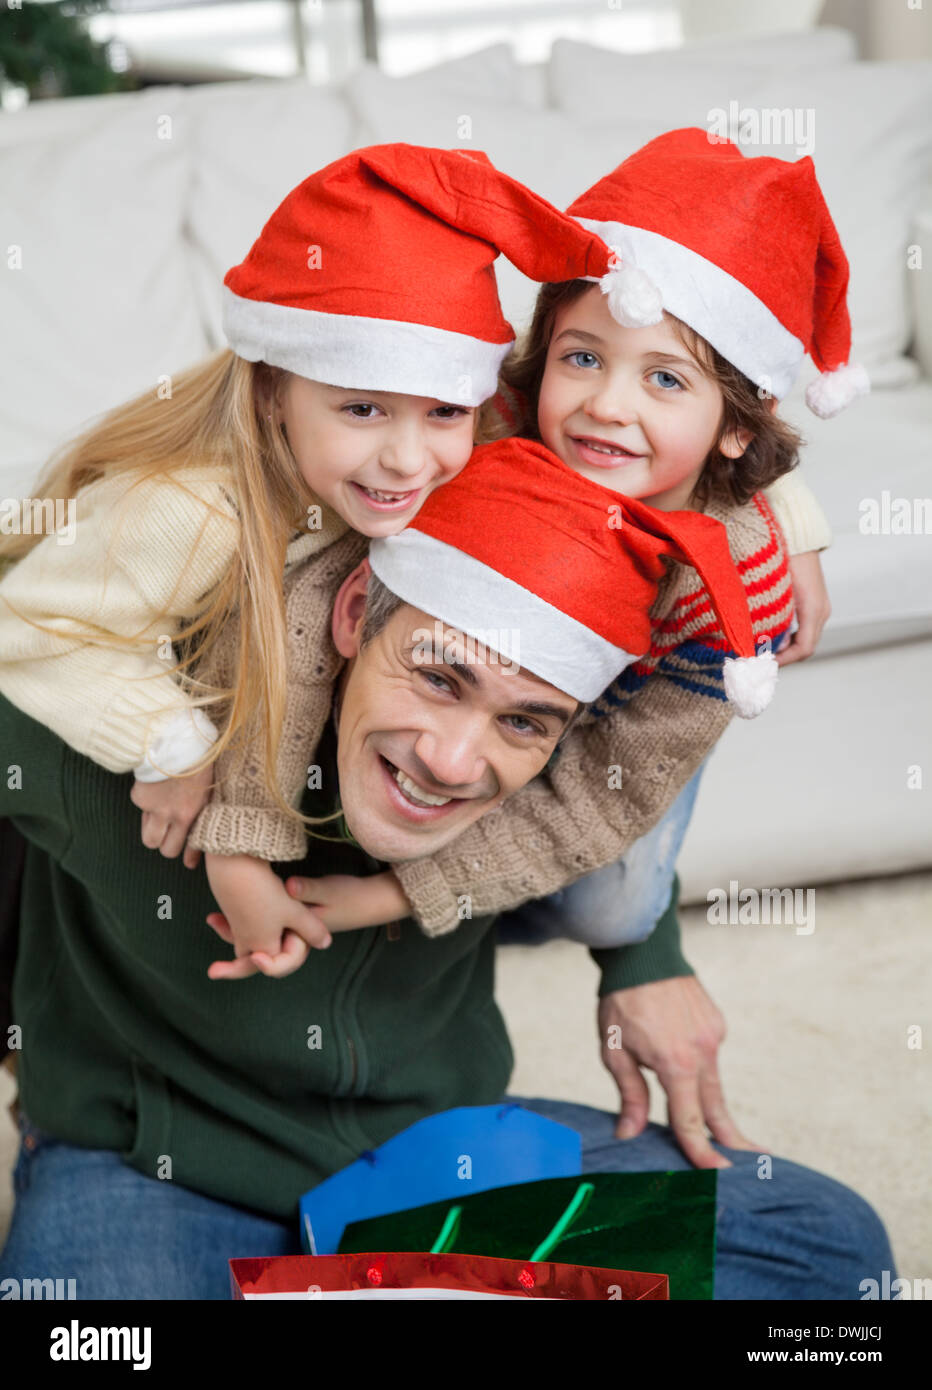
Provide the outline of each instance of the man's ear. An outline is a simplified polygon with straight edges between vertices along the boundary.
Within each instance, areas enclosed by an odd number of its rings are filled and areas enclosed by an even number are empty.
[[[333,605],[331,630],[334,643],[340,655],[347,659],[352,659],[358,654],[360,637],[365,615],[367,588],[371,572],[369,560],[365,558],[341,585]]]

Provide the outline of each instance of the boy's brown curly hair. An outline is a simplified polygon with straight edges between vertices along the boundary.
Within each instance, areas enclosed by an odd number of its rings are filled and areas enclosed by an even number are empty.
[[[723,357],[709,343],[672,315],[668,315],[683,343],[723,391],[723,412],[719,430],[719,441],[736,430],[745,429],[753,436],[742,457],[730,459],[713,446],[690,500],[693,506],[702,506],[715,494],[736,505],[743,505],[759,490],[767,487],[797,465],[803,438],[771,409],[771,397],[760,394],[754,383]],[[576,280],[544,285],[539,292],[530,329],[504,362],[499,377],[513,407],[516,394],[522,415],[514,432],[539,441],[537,411],[540,389],[557,312],[593,287],[592,281]]]

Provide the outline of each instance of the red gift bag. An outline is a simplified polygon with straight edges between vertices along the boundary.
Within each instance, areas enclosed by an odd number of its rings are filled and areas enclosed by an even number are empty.
[[[294,1256],[230,1259],[232,1293],[235,1299],[311,1300],[320,1298],[461,1299],[513,1298],[522,1299],[624,1301],[669,1299],[669,1283],[666,1275],[547,1262],[535,1262],[462,1254],[414,1252],[371,1252],[322,1256]]]

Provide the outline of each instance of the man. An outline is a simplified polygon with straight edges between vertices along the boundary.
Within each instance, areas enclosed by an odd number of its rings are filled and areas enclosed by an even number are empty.
[[[342,934],[289,977],[222,984],[206,978],[215,943],[202,924],[212,904],[205,878],[140,846],[125,778],[102,771],[5,701],[0,702],[0,815],[10,815],[29,840],[22,887],[21,938],[14,993],[23,1140],[15,1176],[16,1204],[0,1278],[74,1277],[80,1298],[226,1298],[228,1256],[291,1254],[299,1249],[296,1207],[300,1194],[427,1113],[502,1099],[513,1054],[493,994],[495,938],[490,917],[466,920],[452,933],[429,940],[412,921]],[[490,522],[476,463],[445,496],[465,534],[431,612],[408,598],[423,556],[404,535],[378,544],[371,561],[354,569],[333,596],[332,642],[346,663],[335,686],[332,720],[317,751],[322,783],[302,799],[307,816],[343,811],[326,845],[315,839],[298,873],[376,874],[392,859],[429,852],[540,773],[582,703],[627,655],[592,601],[620,563],[615,541],[580,523],[561,538],[572,549],[537,578],[537,556],[517,560],[499,536],[509,575],[478,561],[467,537],[469,507],[486,546]],[[719,1188],[717,1297],[857,1297],[859,1281],[894,1265],[882,1225],[862,1199],[833,1181],[776,1158],[768,1182],[757,1179],[757,1156],[735,1131]],[[651,990],[694,1012],[696,1046],[715,1049],[717,1039],[675,942],[596,952],[602,971],[600,1025],[642,1032]],[[584,1172],[688,1167],[669,1132],[653,1125],[628,1143],[615,1139],[613,1115],[553,1100],[526,1104],[580,1130]],[[475,621],[492,603],[520,615],[520,654],[475,643]],[[529,447],[510,440],[495,461],[497,490]],[[682,1107],[689,1065],[681,1058],[670,1101]],[[720,1091],[707,1085],[700,1101],[727,1122]],[[439,503],[418,514],[419,536],[428,533]],[[565,519],[575,505],[562,480],[558,506]],[[698,529],[720,546],[715,523],[698,516]],[[554,608],[552,582],[563,585],[562,609]],[[444,641],[423,642],[440,620]],[[702,1131],[686,1104],[685,1127]],[[580,500],[595,486],[579,478]]]

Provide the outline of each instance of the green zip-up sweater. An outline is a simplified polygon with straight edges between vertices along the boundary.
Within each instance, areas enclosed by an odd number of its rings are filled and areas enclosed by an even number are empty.
[[[22,892],[20,943],[13,992],[14,1021],[23,1029],[17,1069],[22,1109],[36,1125],[68,1143],[117,1151],[140,1173],[170,1179],[213,1198],[286,1220],[294,1219],[300,1194],[418,1119],[448,1107],[496,1102],[505,1092],[513,1061],[508,1035],[493,996],[495,934],[491,917],[463,922],[457,931],[431,940],[412,922],[334,935],[332,944],[285,980],[209,981],[206,967],[224,949],[204,921],[214,904],[203,868],[192,871],[141,846],[138,812],[129,799],[133,775],[115,775],[93,764],[0,696],[0,814],[9,816],[29,841]],[[674,909],[646,944],[593,953],[603,971],[601,993],[691,971],[680,952]],[[308,859],[286,871],[370,873],[384,867],[350,843],[312,841]],[[335,805],[336,774],[331,730],[318,753],[324,791],[306,793],[302,810],[318,816]]]

